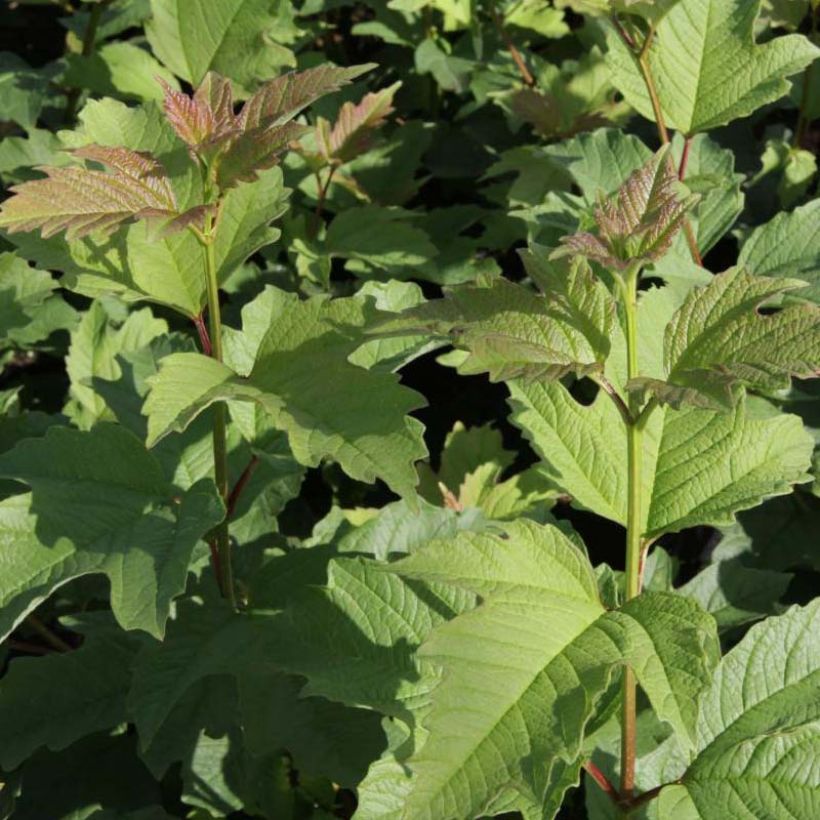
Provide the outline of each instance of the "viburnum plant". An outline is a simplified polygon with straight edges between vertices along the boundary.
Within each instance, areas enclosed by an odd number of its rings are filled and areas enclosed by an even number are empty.
[[[65,5],[66,56],[40,70],[0,58],[0,91],[11,125],[0,145],[0,176],[10,185],[0,208],[0,662],[1,818],[212,818],[454,820],[489,817],[807,820],[820,815],[820,619],[816,453],[820,359],[820,236],[814,174],[817,2],[740,0],[582,0],[297,7],[265,0],[115,0]],[[759,171],[744,155],[760,144]],[[431,390],[431,408],[413,386]]]

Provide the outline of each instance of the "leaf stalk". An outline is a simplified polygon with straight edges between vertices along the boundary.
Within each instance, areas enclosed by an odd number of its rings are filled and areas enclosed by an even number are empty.
[[[223,361],[221,314],[219,300],[217,270],[215,255],[215,222],[213,213],[208,212],[205,217],[204,227],[202,232],[205,255],[205,272],[208,308],[208,336],[210,344],[210,356],[219,362]],[[226,434],[227,426],[227,408],[225,402],[216,402],[213,408],[213,434],[214,473],[216,486],[227,510],[230,502],[228,479]],[[232,607],[236,608],[228,518],[227,513],[224,519],[215,530],[216,552],[219,558],[217,570],[222,594],[228,601]]]
[[[627,508],[626,579],[625,597],[627,601],[640,595],[641,577],[640,569],[642,546],[641,542],[642,446],[642,427],[636,423],[637,409],[637,398],[634,394],[630,396],[630,414],[632,421],[626,425],[627,437],[628,499]],[[636,747],[636,683],[634,673],[629,667],[625,667],[623,674],[622,706],[621,769],[621,784],[620,791],[623,798],[631,798],[634,790]],[[628,380],[639,376],[637,318],[637,295],[640,266],[634,263],[627,271],[624,280],[624,305],[626,332]]]

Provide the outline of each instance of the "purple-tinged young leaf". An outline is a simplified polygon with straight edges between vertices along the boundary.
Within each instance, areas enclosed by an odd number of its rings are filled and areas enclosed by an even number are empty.
[[[344,68],[328,65],[323,65],[297,73],[291,72],[280,76],[262,86],[244,105],[240,114],[240,124],[244,130],[263,128],[286,123],[321,96],[337,90],[373,68],[375,63]]]
[[[219,142],[239,132],[238,120],[233,111],[232,91],[229,81],[213,72],[209,72],[192,97],[173,88],[161,81],[165,92],[164,108],[169,122],[177,134],[192,150],[195,154],[201,154],[205,146]]]
[[[320,118],[316,128],[317,143],[326,161],[348,162],[371,147],[376,131],[393,111],[393,98],[401,83],[397,83],[376,93],[367,93],[357,105],[347,101],[342,107],[332,128],[327,120]]]
[[[12,233],[40,228],[43,236],[48,237],[65,230],[69,240],[82,237],[93,231],[108,233],[130,218],[171,217],[177,214],[178,206],[162,165],[149,155],[125,149],[90,145],[73,151],[75,156],[101,163],[113,170],[109,173],[80,167],[43,168],[48,177],[23,183],[11,189],[14,195],[4,202],[0,214],[0,226]]]
[[[568,109],[556,95],[529,87],[516,90],[509,98],[509,107],[515,115],[532,126],[537,133],[546,138],[569,137],[583,131],[591,130],[611,124],[609,119],[601,112],[574,112]]]
[[[222,190],[226,190],[239,182],[256,180],[258,171],[273,167],[290,144],[309,130],[306,126],[291,122],[278,127],[241,134],[228,143],[221,154],[213,161],[212,172],[217,183]]]
[[[643,166],[634,172],[613,196],[600,199],[594,210],[594,217],[598,227],[598,234],[583,232],[562,238],[561,242],[567,250],[593,259],[614,270],[624,270],[635,262],[650,262],[662,257],[683,225],[687,212],[697,202],[697,197],[687,193],[679,181],[664,146]]]

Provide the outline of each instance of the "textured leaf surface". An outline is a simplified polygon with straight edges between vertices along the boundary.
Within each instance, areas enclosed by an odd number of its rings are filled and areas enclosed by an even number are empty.
[[[152,386],[158,397],[149,397],[146,411],[158,416],[149,423],[153,442],[170,429],[181,429],[213,401],[232,398],[259,401],[272,415],[275,426],[287,432],[295,458],[308,466],[316,466],[322,458],[334,457],[351,477],[370,482],[382,478],[397,494],[411,494],[417,480],[413,463],[425,455],[420,423],[405,415],[419,406],[417,394],[401,387],[393,374],[369,371],[348,363],[347,358],[364,340],[361,331],[369,313],[368,302],[354,297],[329,301],[319,297],[306,301],[269,287],[245,312],[244,342],[252,353],[253,366],[247,380],[236,377],[230,369],[191,354],[177,354],[165,358]]]
[[[442,300],[434,300],[406,312],[399,318],[386,321],[379,326],[379,332],[392,333],[416,331],[429,333],[468,351],[469,355],[458,369],[465,374],[488,372],[493,380],[521,377],[528,379],[555,379],[569,372],[586,373],[599,370],[607,349],[608,335],[614,316],[614,305],[604,287],[595,281],[587,265],[580,260],[574,264],[568,274],[552,269],[550,263],[531,253],[523,257],[542,285],[550,288],[547,299],[527,288],[499,278],[487,287],[468,287],[453,290]],[[574,322],[587,309],[590,313],[579,327]]]
[[[112,728],[125,721],[125,696],[131,683],[131,662],[140,642],[125,634],[113,624],[99,618],[78,626],[85,635],[82,646],[70,652],[53,654],[40,658],[19,658],[12,663],[0,683],[0,715],[4,728],[4,742],[0,757],[0,764],[6,772],[14,769],[41,746],[59,751],[80,738],[100,730]]]
[[[601,199],[593,212],[599,233],[580,232],[562,239],[565,248],[614,269],[624,269],[637,261],[647,262],[659,259],[668,249],[695,201],[692,197],[684,194],[666,149],[662,149],[640,168],[633,172],[613,196]]]
[[[92,297],[114,294],[128,302],[149,300],[170,306],[192,318],[200,314],[206,302],[203,248],[188,231],[159,238],[151,235],[144,224],[137,224],[115,234],[101,243],[90,237],[70,242],[61,236],[44,240],[34,235],[13,234],[21,255],[45,267],[65,271],[63,283],[71,289]],[[225,197],[215,244],[218,277],[221,283],[255,251],[278,238],[279,231],[268,224],[286,210],[281,171],[275,168],[261,172],[259,180],[229,191]],[[141,124],[145,129],[151,126],[151,122]]]
[[[722,820],[725,816],[782,818],[796,820],[817,815],[820,810],[820,777],[815,763],[820,752],[820,672],[817,638],[820,627],[820,600],[803,607],[797,607],[752,628],[743,640],[723,658],[699,708],[697,755],[678,784],[664,788],[659,799],[659,815],[664,820]]]
[[[741,247],[738,264],[756,275],[796,278],[808,282],[810,287],[797,292],[795,296],[820,302],[820,198],[787,213],[780,213],[769,222],[755,229]]]
[[[729,409],[737,400],[741,384],[769,392],[789,386],[790,376],[810,377],[817,374],[820,363],[820,310],[816,306],[798,305],[787,306],[772,315],[760,315],[759,308],[788,289],[802,286],[800,281],[753,276],[738,268],[714,277],[707,286],[693,291],[667,326],[664,345],[665,365],[668,375],[665,381],[635,379],[634,388],[640,390],[649,387],[660,401],[679,407],[683,402],[713,409]]]
[[[585,555],[558,529],[521,521],[507,527],[505,537],[464,533],[451,541],[436,542],[391,567],[400,573],[429,582],[449,583],[478,593],[484,603],[435,630],[420,652],[443,666],[445,676],[433,694],[433,708],[423,722],[430,735],[420,751],[407,762],[417,779],[404,807],[404,817],[474,816],[510,786],[539,802],[543,800],[556,759],[577,765],[584,727],[618,663],[630,663],[662,718],[671,721],[684,737],[693,731],[696,697],[707,682],[717,653],[713,621],[692,603],[663,594],[645,594],[620,611],[607,613],[599,600],[595,576]]]
[[[762,106],[786,94],[789,89],[787,78],[805,68],[819,53],[807,38],[800,35],[781,36],[759,46],[754,42],[753,26],[761,0],[679,0],[658,25],[649,60],[667,125],[688,135],[714,128],[750,114]],[[654,118],[646,89],[633,57],[614,30],[607,32],[608,57],[613,73],[613,81],[629,102],[648,118]]]
[[[370,147],[376,131],[393,111],[392,102],[400,82],[378,92],[366,94],[356,105],[349,101],[343,104],[332,127],[326,120],[320,118],[316,126],[317,142],[327,162],[335,160],[341,163],[347,162],[364,152]]]
[[[414,652],[434,627],[473,605],[474,595],[437,584],[421,588],[383,570],[384,565],[364,559],[335,559],[329,564],[327,587],[298,590],[280,618],[271,627],[271,660],[280,667],[309,678],[304,694],[320,695],[350,705],[367,707],[412,723],[416,714],[428,707],[431,691],[439,679],[439,672],[428,662]],[[264,589],[259,589],[256,601],[264,601]]]
[[[272,13],[275,6],[267,0],[151,0],[152,19],[144,27],[152,50],[171,71],[194,85],[198,85],[209,71],[217,71],[246,88],[252,87],[258,80],[276,73],[282,66],[294,65],[293,53],[278,43],[288,42],[288,19]],[[279,36],[275,41],[268,38],[268,33],[275,28],[279,28]]]
[[[0,458],[0,474],[27,483],[33,492],[12,497],[0,503],[0,539],[2,543],[3,579],[0,595],[0,633],[6,635],[23,617],[53,591],[74,578],[95,572],[109,576],[113,614],[125,629],[142,629],[161,637],[172,600],[184,590],[191,553],[201,537],[223,517],[224,511],[211,481],[200,482],[176,501],[158,463],[132,434],[117,426],[101,424],[89,433],[63,428],[52,428],[44,438],[26,440]]]
[[[128,219],[176,215],[178,208],[174,193],[163,167],[153,157],[127,149],[90,145],[74,151],[75,156],[101,163],[112,169],[112,174],[76,167],[46,168],[47,178],[25,182],[13,188],[14,196],[5,202],[0,213],[0,226],[10,232],[27,231],[39,228],[44,239],[64,230],[68,239],[78,239],[92,232],[109,233]]]
[[[646,536],[675,531],[694,525],[730,523],[735,513],[754,506],[765,498],[790,492],[792,484],[807,481],[812,442],[796,416],[783,416],[767,419],[753,418],[742,401],[729,413],[719,413],[692,407],[679,410],[664,408],[655,411],[647,424],[644,454],[644,529]],[[626,520],[626,482],[623,469],[626,457],[626,437],[619,415],[609,398],[600,392],[591,406],[580,405],[563,386],[511,383],[514,423],[522,429],[544,461],[547,475],[582,507],[624,524]]]
[[[31,268],[24,260],[8,252],[0,254],[0,347],[13,346],[28,346],[44,340],[54,331],[72,327],[76,320],[76,313],[56,292],[58,283],[48,272]]]

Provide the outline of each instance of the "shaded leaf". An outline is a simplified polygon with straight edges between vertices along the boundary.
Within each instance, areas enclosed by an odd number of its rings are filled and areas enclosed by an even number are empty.
[[[149,421],[150,441],[154,442],[172,429],[181,430],[208,405],[223,398],[258,402],[270,413],[274,426],[287,432],[294,456],[302,463],[313,467],[326,457],[334,458],[352,478],[370,482],[380,478],[400,495],[411,495],[417,479],[412,463],[425,455],[419,422],[405,415],[420,405],[417,394],[400,386],[395,375],[366,369],[348,363],[348,356],[365,341],[361,330],[369,315],[368,301],[354,297],[329,301],[320,297],[301,302],[296,296],[269,287],[242,313],[246,321],[244,341],[255,360],[247,380],[237,377],[231,369],[197,354],[175,354],[164,359],[147,400],[146,412],[155,418]],[[328,390],[334,397],[332,404],[327,402]]]
[[[99,618],[92,617],[71,626],[85,635],[82,645],[76,650],[48,655],[41,658],[20,658],[11,663],[0,684],[0,715],[4,728],[4,741],[0,756],[0,764],[5,771],[13,770],[41,746],[58,752],[81,738],[101,730],[113,728],[126,720],[125,697],[131,682],[131,661],[141,642],[126,634],[110,620],[110,616]]]
[[[43,438],[25,440],[0,457],[0,474],[27,483],[33,491],[0,501],[0,537],[5,565],[0,593],[0,634],[7,635],[21,619],[55,590],[72,579],[97,572],[107,575],[111,585],[111,605],[115,616],[124,629],[141,629],[158,637],[162,636],[172,600],[185,590],[189,562],[198,541],[224,517],[224,510],[211,480],[200,481],[179,499],[164,478],[160,465],[131,433],[116,425],[99,424],[90,433],[53,426]]]
[[[587,265],[583,260],[574,261],[568,271],[541,259],[536,252],[524,256],[526,263],[549,291],[549,299],[540,296],[525,287],[498,278],[486,287],[467,287],[451,290],[444,299],[431,301],[405,312],[400,318],[385,320],[378,328],[378,333],[426,332],[468,351],[469,355],[458,368],[464,374],[488,372],[493,380],[521,377],[528,379],[556,379],[570,372],[585,374],[600,370],[607,346],[607,333],[614,319],[614,304],[603,286],[595,282]],[[575,319],[586,308],[591,313],[578,328]]]

